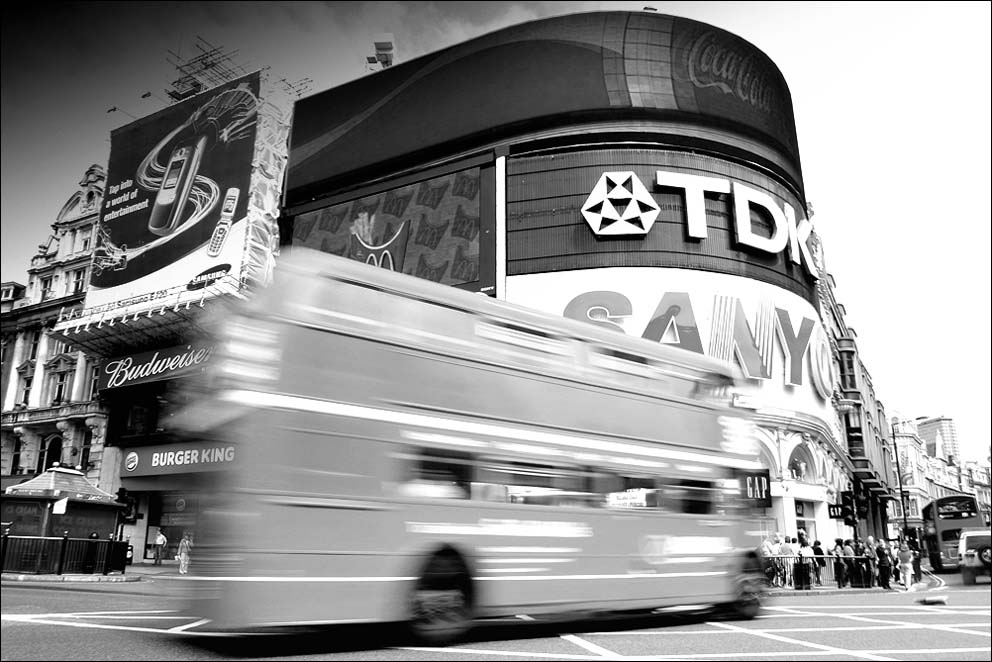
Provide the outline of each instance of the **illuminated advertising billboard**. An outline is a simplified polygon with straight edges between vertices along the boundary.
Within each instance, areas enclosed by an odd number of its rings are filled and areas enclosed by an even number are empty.
[[[168,298],[199,297],[206,286],[224,283],[237,290],[250,232],[248,218],[252,203],[253,159],[256,155],[260,102],[260,73],[254,73],[217,87],[112,132],[107,181],[86,305],[89,310],[103,306]]]
[[[800,296],[818,307],[816,283],[819,273],[804,201],[781,180],[714,155],[688,154],[674,150],[644,146],[619,149],[598,147],[507,159],[506,245],[507,276],[610,267],[666,267],[717,272],[763,281]]]
[[[565,126],[609,117],[611,121],[659,121],[672,128],[651,127],[678,136],[678,125],[693,126],[693,134],[703,142],[727,144],[729,130],[736,136],[730,142],[751,152],[748,158],[784,174],[802,190],[802,178],[791,95],[782,73],[764,53],[743,39],[711,25],[663,14],[615,11],[571,14],[515,25],[412,60],[302,99],[295,104],[286,203],[290,211],[328,194],[340,185],[381,176],[384,169],[415,165],[475,143],[484,144],[548,126]]]
[[[640,267],[614,267],[507,277],[507,301],[601,326],[617,332],[665,344],[737,364],[745,376],[744,384],[737,390],[739,405],[759,409],[801,412],[832,426],[836,418],[831,400],[836,378],[828,337],[815,308],[803,298],[772,285],[747,278],[695,270]]]

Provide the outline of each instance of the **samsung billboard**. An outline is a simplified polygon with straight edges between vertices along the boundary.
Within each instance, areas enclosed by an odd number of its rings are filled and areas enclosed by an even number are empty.
[[[251,256],[252,243],[278,245],[264,237],[275,233],[282,174],[288,142],[288,112],[282,127],[263,111],[272,104],[262,104],[264,80],[258,71],[214,88],[117,129],[111,135],[107,182],[94,253],[91,284],[86,301],[87,313],[165,300],[202,298],[204,284],[226,283],[237,290],[245,268],[260,256]],[[278,165],[274,173],[253,167],[253,163]],[[257,222],[262,214],[272,217]]]

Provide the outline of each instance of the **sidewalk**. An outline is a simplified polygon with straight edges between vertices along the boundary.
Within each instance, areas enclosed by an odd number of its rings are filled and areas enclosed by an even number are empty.
[[[151,563],[137,563],[127,566],[124,574],[112,573],[107,575],[97,574],[68,574],[58,575],[3,572],[0,576],[2,583],[14,582],[37,583],[83,583],[111,583],[136,582],[146,579],[160,578],[165,579],[172,577],[179,578],[178,563],[164,561],[162,565],[157,566]]]
[[[824,595],[878,593],[895,593],[920,592],[940,588],[946,585],[945,581],[923,568],[923,580],[914,584],[908,589],[895,582],[890,583],[892,588],[886,589],[876,586],[864,588],[854,588],[849,586],[838,588],[835,582],[828,585],[815,586],[810,589],[799,590],[789,587],[773,587],[768,592],[768,597],[799,597],[809,595]]]

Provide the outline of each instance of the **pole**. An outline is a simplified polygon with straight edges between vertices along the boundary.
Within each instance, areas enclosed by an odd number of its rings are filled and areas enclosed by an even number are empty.
[[[903,477],[901,471],[897,439],[896,426],[898,419],[894,417],[891,424],[893,446],[899,481],[899,487],[900,501],[902,513],[903,525],[903,533],[902,538],[905,540],[908,533],[908,526],[906,505],[905,498],[905,494],[903,490]]]

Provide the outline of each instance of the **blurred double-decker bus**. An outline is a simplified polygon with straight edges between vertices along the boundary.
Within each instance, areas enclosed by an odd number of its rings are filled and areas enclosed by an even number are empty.
[[[231,470],[212,476],[189,577],[193,611],[214,628],[229,630],[324,624],[404,622],[422,642],[449,643],[480,618],[651,611],[695,605],[720,606],[748,619],[760,611],[762,585],[753,520],[741,494],[741,476],[760,469],[751,420],[731,403],[738,370],[725,362],[322,253],[299,249],[281,261],[272,285],[226,318],[216,332],[219,355],[183,425],[189,437],[229,443],[238,457]]]

